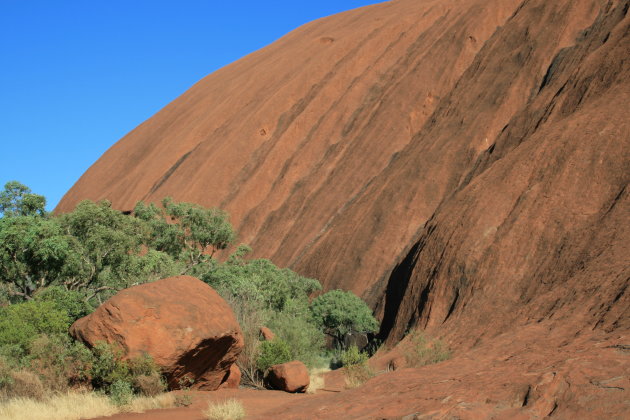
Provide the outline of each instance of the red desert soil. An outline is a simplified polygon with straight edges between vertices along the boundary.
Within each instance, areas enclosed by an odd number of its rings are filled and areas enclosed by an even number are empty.
[[[227,209],[242,241],[252,245],[257,255],[321,280],[326,288],[351,289],[368,301],[383,322],[380,336],[393,345],[414,325],[442,338],[454,349],[454,359],[431,367],[390,372],[355,390],[301,399],[260,416],[371,418],[435,412],[437,418],[537,417],[621,418],[629,414],[630,299],[627,292],[630,281],[630,119],[629,0],[397,0],[355,10],[307,24],[273,44],[210,75],[113,146],[68,192],[56,210],[69,212],[80,199],[108,199],[120,210],[129,210],[138,199],[158,201],[164,196]]]

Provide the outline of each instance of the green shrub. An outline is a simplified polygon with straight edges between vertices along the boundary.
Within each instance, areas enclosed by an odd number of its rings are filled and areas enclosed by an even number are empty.
[[[363,364],[368,361],[368,354],[364,352],[360,352],[357,346],[351,346],[347,349],[342,351],[341,356],[341,364],[345,367]]]
[[[42,335],[37,337],[31,344],[29,348],[29,353],[22,362],[39,375],[46,388],[52,391],[65,391],[69,388],[88,384],[90,379],[90,369],[94,358],[90,350],[81,343],[73,340],[68,335]]]
[[[124,387],[120,383],[124,382],[130,386],[132,393],[144,394],[148,396],[155,395],[162,391],[166,387],[159,368],[148,354],[146,354],[127,360],[123,358],[124,353],[119,346],[100,342],[93,348],[94,360],[91,371],[92,382],[95,388],[100,388],[110,395],[114,392],[113,387],[114,383],[119,383],[117,393]]]
[[[225,290],[233,296],[238,296],[241,300],[248,301],[251,307],[263,310],[271,310],[277,312],[283,311],[290,300],[301,300],[304,306],[308,306],[308,297],[313,291],[321,290],[321,286],[317,280],[303,277],[289,269],[282,269],[276,266],[270,260],[260,259],[247,261],[241,258],[249,248],[241,246],[235,255],[231,256],[226,263],[215,266],[210,272],[203,276],[204,281],[217,290]]]
[[[275,338],[274,340],[261,342],[260,347],[260,355],[257,362],[257,366],[260,371],[265,372],[270,367],[274,365],[284,363],[292,360],[291,350],[288,344],[283,340],[279,338]]]
[[[94,360],[91,370],[92,383],[96,388],[100,388],[109,391],[109,388],[114,382],[119,381],[131,383],[131,375],[128,364],[123,359],[123,352],[121,348],[115,345],[110,345],[101,341],[93,348]]]
[[[136,393],[148,396],[154,396],[166,391],[166,384],[163,377],[160,372],[160,369],[154,361],[151,356],[145,353],[141,356],[131,359],[127,362],[132,380],[133,388]]]
[[[290,351],[292,360],[297,360],[301,361],[310,368],[314,367],[320,361],[325,341],[324,333],[311,321],[309,314],[307,305],[294,301],[290,301],[284,311],[273,314],[267,324],[277,337],[282,339],[288,344]]]
[[[342,351],[341,356],[341,361],[344,367],[344,373],[346,377],[346,384],[349,388],[353,388],[359,386],[376,374],[368,364],[368,354],[364,352],[360,352],[356,346],[351,346],[346,350]]]
[[[166,384],[162,376],[156,372],[146,375],[142,374],[134,377],[133,387],[135,392],[140,394],[146,396],[150,397],[158,395],[162,393],[166,390]]]
[[[19,359],[25,356],[31,343],[41,334],[55,334],[66,335],[70,324],[70,318],[66,312],[58,309],[54,302],[46,301],[29,301],[0,308],[0,351],[4,354]]]
[[[66,312],[72,322],[93,312],[94,308],[85,301],[85,297],[80,292],[67,290],[60,286],[52,286],[38,292],[35,296],[35,300],[40,301],[53,302],[58,309]]]
[[[110,385],[109,390],[109,395],[112,401],[115,405],[120,406],[127,405],[131,403],[134,394],[132,385],[128,382],[121,379],[117,379]]]

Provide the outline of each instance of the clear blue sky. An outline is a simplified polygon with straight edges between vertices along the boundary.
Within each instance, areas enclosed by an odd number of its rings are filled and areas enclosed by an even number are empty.
[[[283,1],[242,1],[228,2],[192,0],[167,1],[151,0],[0,0],[0,189],[9,180],[18,180],[48,198],[48,208],[52,209],[85,170],[119,139],[171,101],[204,76],[270,43],[299,26],[312,20],[379,1],[359,0],[320,0],[315,2]]]

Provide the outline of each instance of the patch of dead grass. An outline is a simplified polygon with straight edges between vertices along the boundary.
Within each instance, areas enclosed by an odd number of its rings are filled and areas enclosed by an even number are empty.
[[[239,420],[245,418],[245,410],[241,401],[234,399],[229,399],[223,402],[210,402],[208,408],[203,411],[203,415],[209,420]]]
[[[152,397],[135,397],[129,405],[118,407],[106,396],[92,392],[85,392],[73,391],[65,393],[55,394],[39,400],[21,397],[0,401],[0,419],[25,420],[75,420],[105,416],[109,416],[121,412],[139,413],[154,409],[170,408],[175,405],[175,397],[171,394],[163,394]]]
[[[309,385],[306,391],[307,394],[315,394],[319,390],[325,387],[325,382],[324,373],[331,371],[329,368],[315,368],[310,371],[309,376],[310,382],[309,380]]]

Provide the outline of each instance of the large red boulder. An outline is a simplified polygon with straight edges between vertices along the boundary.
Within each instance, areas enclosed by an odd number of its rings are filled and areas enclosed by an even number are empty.
[[[292,361],[285,363],[271,366],[265,377],[267,384],[272,388],[292,393],[305,392],[310,382],[308,370],[302,362],[298,361]]]
[[[230,307],[215,290],[198,279],[188,276],[179,276],[137,286],[121,291],[101,305],[95,312],[76,321],[70,328],[70,334],[92,348],[99,342],[116,343],[123,348],[126,357],[132,358],[147,353],[162,368],[171,389],[177,389],[183,386],[190,386],[194,389],[216,390],[227,376],[243,346],[243,336],[239,325]]]

